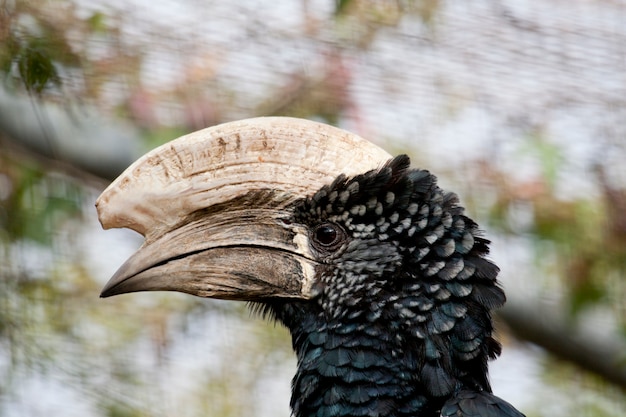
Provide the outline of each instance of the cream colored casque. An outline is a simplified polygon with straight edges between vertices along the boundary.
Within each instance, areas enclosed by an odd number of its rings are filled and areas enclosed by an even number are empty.
[[[251,300],[273,297],[310,298],[312,281],[316,264],[310,251],[308,232],[303,227],[289,223],[286,207],[295,200],[311,195],[325,184],[329,184],[340,174],[357,175],[379,167],[391,157],[387,152],[358,136],[343,130],[312,121],[282,117],[266,117],[231,122],[197,131],[169,142],[144,155],[121,174],[95,202],[103,228],[130,228],[145,236],[145,243],[116,273],[103,290],[102,296],[149,290],[175,290],[206,297]],[[301,276],[303,281],[293,280],[294,276]]]

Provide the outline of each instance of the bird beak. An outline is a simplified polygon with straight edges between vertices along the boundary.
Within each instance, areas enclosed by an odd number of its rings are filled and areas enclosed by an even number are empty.
[[[123,264],[103,289],[101,297],[140,291],[177,291],[205,297],[255,301],[274,297],[307,299],[314,296],[316,262],[309,246],[307,229],[292,220],[295,202],[312,194],[341,174],[355,175],[378,167],[391,157],[386,152],[357,136],[329,126],[305,120],[279,117],[250,119],[211,127],[174,140],[148,153],[135,162],[103,192],[96,202],[100,222],[105,229],[123,227],[133,229],[146,237],[143,246]]]
[[[285,298],[310,298],[313,294],[312,289],[316,264],[307,243],[306,229],[287,220],[292,213],[287,207],[280,207],[285,203],[254,192],[214,210],[205,210],[193,216],[185,223],[142,247],[123,264],[103,289],[101,297],[141,291],[176,291],[204,297],[253,301],[276,297]],[[258,207],[259,200],[264,202],[262,207]],[[258,202],[256,207],[249,206],[253,202]]]

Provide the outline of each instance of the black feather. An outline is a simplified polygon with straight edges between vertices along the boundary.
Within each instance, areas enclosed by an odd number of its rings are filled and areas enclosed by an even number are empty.
[[[321,225],[331,224],[341,231],[342,240],[331,249],[311,244],[319,265],[315,284],[320,293],[313,299],[306,301],[278,300],[254,306],[256,312],[282,322],[290,329],[298,359],[298,369],[293,381],[292,409],[296,417],[380,416],[447,417],[518,417],[523,416],[506,402],[492,395],[487,372],[487,360],[500,354],[500,346],[494,338],[491,311],[505,303],[504,293],[497,283],[498,267],[487,259],[489,241],[483,237],[476,223],[465,215],[456,195],[439,189],[435,176],[424,170],[410,169],[410,159],[404,155],[392,159],[378,169],[352,177],[340,176],[315,194],[294,204],[292,222],[312,230]]]
[[[476,391],[462,390],[446,402],[442,408],[441,413],[441,417],[525,417],[519,412],[512,405],[488,392],[480,391]]]

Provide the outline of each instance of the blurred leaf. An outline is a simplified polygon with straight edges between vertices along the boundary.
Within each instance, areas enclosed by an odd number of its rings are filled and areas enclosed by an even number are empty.
[[[105,411],[105,415],[108,417],[140,417],[145,416],[145,414],[135,409],[129,407],[122,404],[112,402],[101,406]]]
[[[350,4],[354,1],[352,0],[336,0],[335,5],[335,16],[339,16],[345,13]]]
[[[572,259],[569,263],[567,268],[569,273],[566,272],[570,282],[569,291],[571,315],[575,315],[581,313],[585,308],[601,301],[606,298],[606,289],[604,280],[593,272],[597,267],[598,260],[594,253],[588,256],[580,254]]]
[[[81,216],[82,189],[70,181],[66,181],[61,177],[51,177],[38,166],[31,164],[20,164],[14,163],[11,168],[7,181],[11,181],[10,191],[4,200],[0,200],[0,230],[5,230],[10,240],[15,241],[27,239],[49,246],[54,235],[53,231],[70,218]]]
[[[104,13],[100,12],[95,12],[86,20],[91,30],[95,33],[103,33],[107,31],[107,27],[105,21],[105,17]]]
[[[523,150],[526,153],[534,157],[539,163],[542,170],[542,178],[552,189],[558,179],[558,175],[562,168],[565,161],[562,153],[562,149],[557,145],[546,140],[540,131],[532,132],[530,139]]]
[[[24,49],[18,58],[18,66],[20,75],[27,90],[35,92],[39,94],[46,88],[53,84],[60,84],[60,80],[56,69],[53,63],[52,58],[48,51],[40,44],[39,40],[35,40]]]

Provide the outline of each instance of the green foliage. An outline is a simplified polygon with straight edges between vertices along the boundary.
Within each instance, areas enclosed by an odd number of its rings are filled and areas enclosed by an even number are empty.
[[[89,54],[94,42],[104,39],[119,39],[119,29],[111,27],[104,13],[97,11],[86,17],[78,17],[77,7],[72,1],[23,0],[14,2],[2,2],[0,9],[0,76],[4,81],[4,86],[9,89],[22,90],[35,94],[57,97],[61,92],[65,99],[95,99],[99,94],[103,76],[113,76],[118,67],[110,62],[117,60],[125,63],[124,67],[128,72],[132,58],[128,51],[113,48],[105,59],[110,61],[103,64]],[[82,78],[82,83],[77,83],[71,78]]]
[[[95,11],[91,16],[86,19],[88,26],[92,32],[97,33],[106,33],[108,28],[107,29],[106,18],[103,12]]]
[[[521,156],[529,156],[538,163],[542,171],[542,180],[546,181],[547,185],[553,190],[558,179],[559,173],[564,167],[566,161],[562,153],[562,149],[555,144],[547,140],[540,131],[533,131],[528,137],[521,148]]]
[[[0,229],[11,242],[27,239],[43,244],[49,245],[54,234],[68,219],[81,216],[82,190],[80,186],[60,177],[51,175],[35,164],[22,164],[12,163],[6,155],[0,173],[4,177],[8,186],[6,193],[0,201]]]
[[[2,10],[0,20],[5,25],[5,30],[0,32],[0,72],[4,74],[5,80],[10,80],[15,84],[20,84],[27,91],[40,94],[46,89],[61,86],[61,79],[56,65],[60,64],[75,66],[80,62],[77,56],[72,50],[63,33],[44,19],[38,12],[37,6],[29,2],[17,2],[12,5],[5,4]]]
[[[61,83],[57,72],[52,60],[49,50],[41,39],[33,39],[30,43],[19,52],[14,58],[17,62],[21,79],[25,87],[29,91],[33,91],[39,94],[48,86]]]
[[[620,300],[625,294],[626,289],[619,281],[626,273],[626,231],[619,225],[624,214],[614,208],[626,204],[626,192],[611,189],[597,176],[596,180],[598,195],[576,195],[566,197],[559,195],[559,186],[564,180],[562,173],[569,169],[561,147],[549,141],[535,130],[526,137],[519,147],[519,166],[530,159],[539,172],[532,177],[521,181],[487,163],[481,162],[481,175],[491,180],[490,190],[480,189],[479,201],[484,202],[486,193],[492,193],[495,197],[486,209],[491,227],[507,235],[525,234],[532,243],[538,268],[542,270],[543,280],[557,279],[566,299],[573,319],[591,307],[603,307],[612,310],[620,322],[624,322],[624,309]],[[522,228],[517,220],[522,217],[527,219]],[[543,284],[551,287],[556,284]]]
[[[353,1],[354,0],[336,0],[335,3],[335,15],[340,15],[345,13],[347,8]]]

